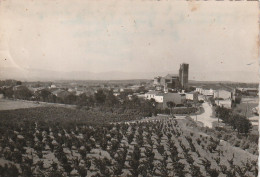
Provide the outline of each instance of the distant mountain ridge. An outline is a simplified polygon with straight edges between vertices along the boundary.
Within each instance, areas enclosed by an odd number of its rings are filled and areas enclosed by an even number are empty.
[[[147,79],[152,80],[156,76],[164,76],[170,73],[179,73],[174,71],[156,72],[133,72],[113,71],[96,73],[87,71],[75,71],[63,72],[50,70],[46,70],[30,69],[26,70],[13,68],[0,68],[0,79],[15,79],[27,81],[42,81],[65,80],[124,80],[143,79]],[[205,73],[201,72],[193,72],[195,71],[189,73],[189,79],[191,83],[194,82],[237,82],[254,83],[258,83],[258,75],[253,72],[238,71],[218,72]]]

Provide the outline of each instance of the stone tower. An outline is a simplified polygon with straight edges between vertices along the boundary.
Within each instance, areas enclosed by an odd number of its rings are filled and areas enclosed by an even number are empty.
[[[183,88],[185,88],[183,89],[187,88],[188,84],[188,76],[189,64],[183,63],[180,65],[179,74],[180,83],[182,87]]]

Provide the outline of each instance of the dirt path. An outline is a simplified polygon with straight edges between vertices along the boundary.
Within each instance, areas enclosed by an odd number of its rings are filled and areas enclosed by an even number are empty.
[[[211,128],[212,128],[212,123],[218,120],[216,119],[218,118],[213,118],[212,115],[212,109],[208,102],[204,102],[202,105],[204,109],[204,112],[202,114],[198,115],[197,116],[197,121],[201,122],[205,125],[204,126]],[[196,115],[191,115],[193,116],[189,116],[194,120],[196,120]]]

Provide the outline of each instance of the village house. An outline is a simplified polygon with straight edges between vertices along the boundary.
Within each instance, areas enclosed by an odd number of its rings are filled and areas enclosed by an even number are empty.
[[[198,101],[198,92],[190,92],[188,93],[185,94],[187,100]]]
[[[146,93],[145,94],[145,99],[148,99],[149,100],[153,98],[154,100],[155,98],[155,96],[160,93],[162,92],[158,91],[152,91],[154,90],[150,91]]]
[[[223,99],[224,100],[233,98],[232,97],[232,93],[228,91],[224,90],[215,90],[214,93],[214,99]]]
[[[145,94],[145,99],[151,100],[152,99],[153,99],[158,103],[160,104],[162,108],[167,108],[167,102],[172,102],[176,104],[176,105],[181,104],[183,104],[184,103],[186,99],[185,94],[183,95],[179,93],[169,93],[171,92],[165,93],[157,91],[149,91],[149,92]]]

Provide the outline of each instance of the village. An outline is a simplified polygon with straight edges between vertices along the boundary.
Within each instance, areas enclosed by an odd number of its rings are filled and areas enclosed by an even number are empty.
[[[161,176],[183,176],[187,175],[196,176],[228,176],[237,175],[256,176],[258,172],[257,165],[258,149],[258,90],[254,84],[208,82],[189,81],[189,64],[181,64],[179,74],[168,74],[164,77],[158,76],[151,80],[97,81],[71,81],[31,82],[12,80],[6,80],[0,81],[0,128],[3,133],[0,138],[1,143],[0,152],[0,172],[9,176],[30,176],[35,175],[56,176],[136,176],[140,175]],[[14,130],[7,128],[12,126]]]
[[[212,126],[208,121],[213,122],[217,120],[211,118],[212,116],[212,109],[217,106],[229,109],[244,115],[249,118],[253,125],[258,125],[258,88],[252,87],[238,87],[241,85],[224,85],[220,83],[210,84],[205,83],[197,84],[189,83],[189,64],[182,63],[179,70],[179,74],[168,74],[164,77],[158,76],[152,80],[112,81],[67,81],[45,82],[23,82],[12,80],[1,81],[0,93],[0,97],[3,98],[26,100],[36,103],[42,102],[44,103],[77,105],[80,98],[84,99],[83,102],[91,102],[90,98],[100,90],[111,93],[118,101],[122,103],[126,100],[132,100],[136,98],[143,100],[148,100],[152,102],[158,113],[165,113],[169,114],[169,110],[172,109],[180,114],[189,114],[197,112],[198,116],[203,111],[207,118],[197,119],[207,125]]]

